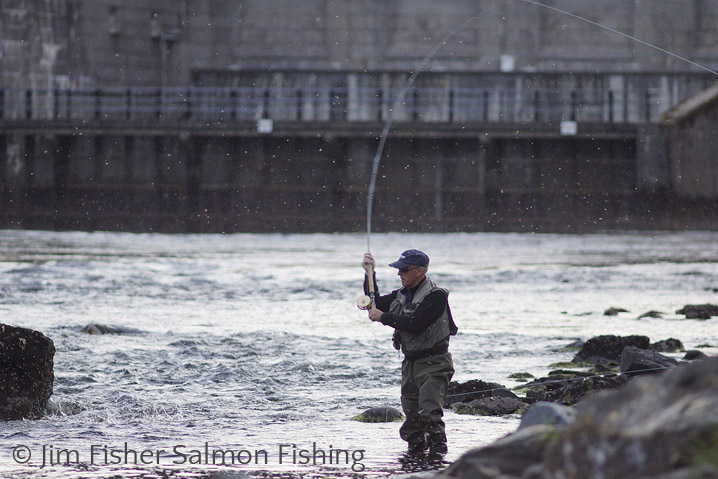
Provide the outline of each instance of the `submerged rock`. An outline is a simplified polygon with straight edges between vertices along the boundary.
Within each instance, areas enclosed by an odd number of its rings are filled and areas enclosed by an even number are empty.
[[[700,319],[704,320],[711,319],[712,316],[718,316],[718,305],[708,304],[704,304],[702,305],[686,305],[681,309],[676,311],[676,314],[682,314],[686,316],[686,319]]]
[[[363,422],[379,423],[384,422],[391,422],[403,420],[404,418],[403,414],[395,408],[389,407],[372,407],[358,415],[353,417],[352,420]]]
[[[81,329],[81,332],[92,335],[115,334],[120,334],[123,332],[118,328],[114,327],[95,323],[92,323],[85,326]]]
[[[630,346],[623,349],[621,357],[620,368],[622,373],[657,373],[676,366],[679,362],[674,359],[653,351],[644,350]]]
[[[633,346],[642,349],[648,349],[650,345],[649,337],[640,335],[626,336],[602,335],[589,339],[575,356],[572,362],[587,362],[605,365],[617,366],[620,360],[621,353],[626,346]]]
[[[602,313],[606,316],[616,316],[620,313],[629,312],[628,310],[621,308],[612,307],[606,310]]]
[[[652,310],[647,312],[640,315],[637,319],[654,318],[654,319],[661,318],[663,317],[663,313],[662,313],[658,311]]]
[[[53,361],[55,350],[53,341],[41,333],[29,329],[0,324],[0,420],[12,420],[26,418],[37,418],[42,416],[53,390],[54,373],[53,368]]]

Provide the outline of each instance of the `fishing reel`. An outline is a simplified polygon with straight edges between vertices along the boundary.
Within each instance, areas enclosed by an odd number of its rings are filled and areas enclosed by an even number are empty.
[[[363,295],[357,298],[357,307],[362,310],[367,310],[371,309],[373,303],[371,297],[367,295]]]

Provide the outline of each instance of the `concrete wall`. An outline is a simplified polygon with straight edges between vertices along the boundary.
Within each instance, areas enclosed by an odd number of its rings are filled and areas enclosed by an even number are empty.
[[[450,33],[455,32],[431,59],[428,69],[447,71],[498,71],[502,68],[520,71],[676,71],[696,69],[685,62],[564,14],[524,2],[504,0],[453,0],[442,2],[426,0],[156,0],[4,0],[0,4],[0,62],[2,87],[33,85],[43,87],[92,85],[97,86],[188,85],[196,72],[205,70],[410,71]],[[603,0],[599,3],[556,0],[546,3],[633,36],[718,69],[718,3],[711,0]]]

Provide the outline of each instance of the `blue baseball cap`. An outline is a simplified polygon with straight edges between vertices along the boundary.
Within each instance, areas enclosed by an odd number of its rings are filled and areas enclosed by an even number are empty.
[[[429,258],[426,254],[419,250],[413,249],[402,252],[398,260],[394,262],[389,264],[389,266],[399,269],[404,268],[408,266],[415,266],[428,267],[429,263]]]

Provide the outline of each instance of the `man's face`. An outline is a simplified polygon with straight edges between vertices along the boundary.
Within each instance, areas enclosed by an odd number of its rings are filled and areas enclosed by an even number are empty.
[[[425,276],[425,270],[423,267],[411,265],[404,268],[398,269],[398,274],[401,279],[402,286],[408,288],[412,288],[418,285],[422,281]]]

